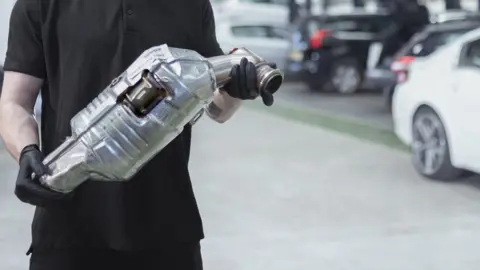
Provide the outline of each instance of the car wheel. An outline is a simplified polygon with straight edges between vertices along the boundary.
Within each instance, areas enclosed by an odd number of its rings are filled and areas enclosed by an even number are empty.
[[[361,69],[359,67],[356,61],[352,59],[347,58],[338,60],[333,66],[331,70],[330,81],[330,85],[333,91],[337,92],[341,94],[351,94],[356,92],[360,88],[362,81]]]
[[[460,177],[462,171],[454,167],[451,163],[448,140],[444,126],[440,118],[431,108],[423,107],[418,110],[414,117],[412,127],[412,139],[411,152],[413,164],[416,170],[422,175],[430,179],[446,181],[454,180]]]

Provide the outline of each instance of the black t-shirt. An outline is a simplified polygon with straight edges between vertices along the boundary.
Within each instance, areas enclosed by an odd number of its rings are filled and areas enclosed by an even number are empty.
[[[150,47],[166,43],[170,46],[195,50],[206,57],[223,54],[216,40],[214,20],[210,0],[105,0],[97,1],[59,0],[17,0],[12,12],[7,52],[4,69],[23,73],[45,79],[41,94],[43,99],[42,114],[42,142],[44,153],[49,154],[71,133],[69,120],[82,109],[117,76],[121,74],[142,52]],[[88,181],[76,189],[72,201],[51,209],[37,208],[32,226],[33,248],[109,248],[123,250],[133,250],[154,248],[163,243],[199,241],[203,236],[202,223],[194,196],[188,170],[190,147],[191,127],[186,127],[185,131],[171,143],[136,175],[132,180],[126,183],[111,183]]]

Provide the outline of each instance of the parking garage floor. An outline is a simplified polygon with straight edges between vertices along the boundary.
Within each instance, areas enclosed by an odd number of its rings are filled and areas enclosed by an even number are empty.
[[[350,270],[401,270],[410,269],[463,270],[478,269],[480,240],[480,190],[473,181],[450,184],[433,182],[422,179],[413,171],[406,153],[310,126],[287,121],[268,114],[243,108],[229,123],[219,125],[205,118],[195,126],[191,162],[191,173],[203,217],[207,236],[203,243],[205,270],[263,270],[268,269],[285,270],[308,269]],[[16,166],[3,150],[0,154],[0,168],[3,176],[0,182],[0,269],[11,270],[27,269],[28,259],[25,254],[28,244],[32,210],[29,206],[20,204],[13,196],[13,187],[16,171]]]

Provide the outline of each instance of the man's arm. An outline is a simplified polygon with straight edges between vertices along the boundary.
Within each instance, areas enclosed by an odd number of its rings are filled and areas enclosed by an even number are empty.
[[[230,119],[237,110],[238,110],[242,103],[240,99],[233,98],[223,91],[219,89],[214,93],[213,101],[207,105],[205,109],[207,115],[216,122],[223,123]],[[216,36],[215,21],[210,0],[203,0],[204,3],[203,8],[203,36],[206,40],[203,41],[204,50],[202,53],[205,57],[209,57],[223,55],[223,52],[217,41]]]
[[[2,94],[0,98],[0,134],[9,153],[18,161],[20,153],[25,146],[33,144],[39,144],[38,139],[38,129],[37,124],[33,116],[33,110],[37,96],[43,80],[32,76],[20,73],[6,71],[4,77],[4,81],[2,90]]]
[[[45,63],[43,55],[43,51],[41,35],[41,20],[39,0],[17,0],[13,8],[10,19],[10,23],[7,52],[4,67],[5,72],[2,93],[0,97],[0,134],[9,153],[18,161],[20,153],[26,145],[38,144],[38,130],[37,125],[33,117],[33,109],[37,97],[45,76]]]

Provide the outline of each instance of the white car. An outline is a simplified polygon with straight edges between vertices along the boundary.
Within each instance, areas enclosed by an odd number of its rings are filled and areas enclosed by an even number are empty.
[[[441,48],[422,61],[414,61],[409,67],[406,80],[397,86],[393,99],[392,109],[395,132],[398,137],[410,147],[414,166],[419,173],[429,178],[441,180],[453,180],[461,176],[464,171],[480,173],[480,125],[476,124],[480,116],[480,28],[469,32]]]
[[[271,22],[281,24],[287,27],[288,23],[289,8],[288,10],[287,0],[211,0],[212,5],[216,22],[219,23],[224,21],[228,21],[230,22],[240,20],[262,18]]]
[[[227,22],[219,23],[216,28],[217,39],[224,52],[227,53],[233,48],[238,47],[246,47],[268,61],[277,63],[278,68],[283,69],[285,64],[288,50],[290,45],[288,31],[284,26],[265,23],[261,21],[253,22],[255,21],[243,22],[238,22]]]

